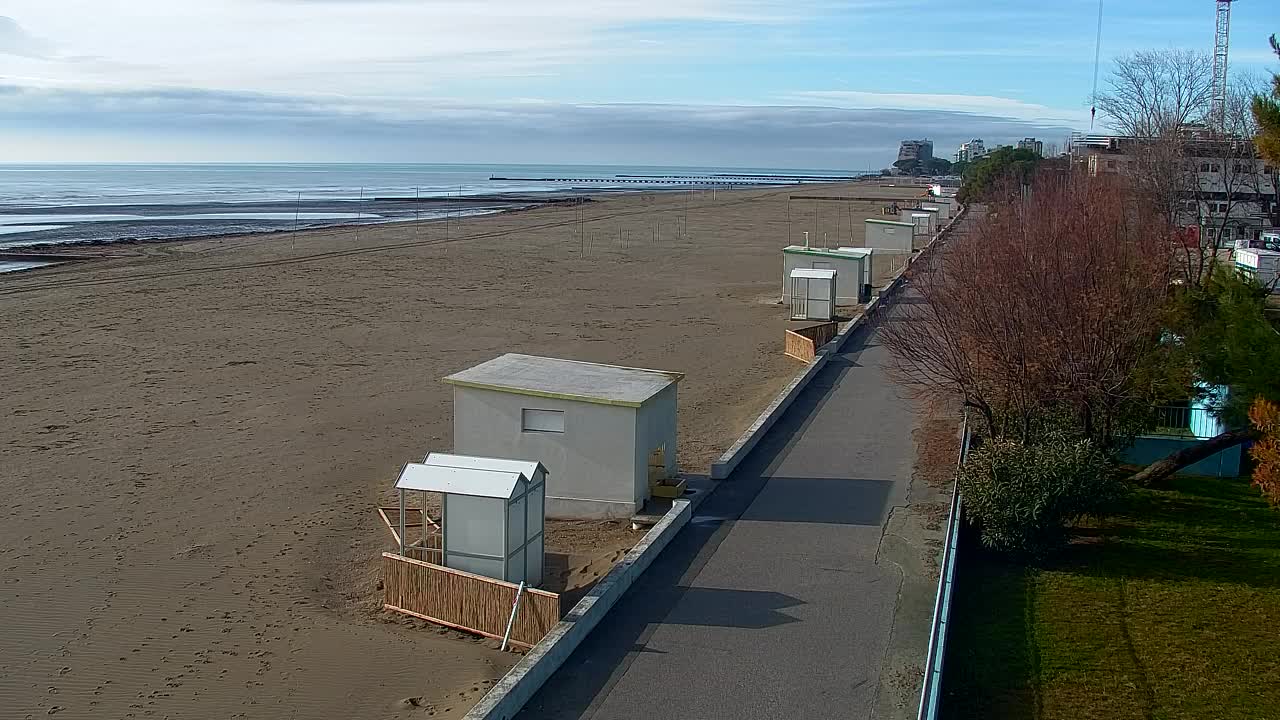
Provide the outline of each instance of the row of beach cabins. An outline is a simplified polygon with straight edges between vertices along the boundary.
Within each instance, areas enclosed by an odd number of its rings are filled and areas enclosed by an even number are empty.
[[[398,549],[383,555],[384,608],[528,648],[538,641],[567,611],[558,594],[540,588],[544,583],[546,520],[633,519],[652,498],[677,498],[687,491],[677,463],[677,389],[682,373],[509,353],[442,379],[453,388],[453,453],[430,452],[422,461],[405,464],[395,484],[399,506],[378,509]],[[807,243],[783,248],[782,303],[792,321],[819,321],[822,334],[788,331],[787,353],[803,360],[835,335],[839,311],[867,302],[873,289],[872,259],[884,256],[906,263],[920,239],[932,236],[959,210],[953,197],[931,196],[899,211],[895,219],[866,219],[865,247],[816,248]],[[792,352],[793,334],[808,344],[808,354]],[[432,517],[432,497],[439,498],[438,517]]]

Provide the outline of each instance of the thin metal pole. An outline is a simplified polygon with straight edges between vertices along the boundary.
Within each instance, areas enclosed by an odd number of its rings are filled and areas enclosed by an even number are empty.
[[[414,233],[415,241],[419,236],[420,210],[420,188],[415,186],[415,220]]]
[[[525,581],[521,581],[518,588],[511,613],[509,618],[501,647],[501,651],[506,651],[510,638],[521,597],[526,585]]]

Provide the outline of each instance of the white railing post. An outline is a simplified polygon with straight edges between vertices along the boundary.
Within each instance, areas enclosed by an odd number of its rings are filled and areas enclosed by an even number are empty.
[[[501,647],[501,651],[506,651],[514,625],[514,621],[516,616],[523,591],[525,588],[525,583],[523,580],[518,587],[511,614],[509,618]]]

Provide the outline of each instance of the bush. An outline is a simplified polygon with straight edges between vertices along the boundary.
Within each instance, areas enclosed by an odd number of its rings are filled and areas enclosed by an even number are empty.
[[[1280,406],[1262,397],[1257,397],[1249,411],[1250,420],[1255,428],[1263,436],[1248,450],[1256,464],[1252,473],[1252,484],[1260,489],[1263,495],[1273,507],[1280,508]]]
[[[1041,556],[1062,545],[1067,537],[1067,525],[1085,515],[1099,514],[1124,493],[1125,487],[1109,457],[1088,440],[1070,439],[1055,436],[1039,444],[1025,445],[1006,439],[992,439],[971,451],[958,476],[969,521],[979,527],[982,542],[986,547],[1002,552],[1024,556]]]

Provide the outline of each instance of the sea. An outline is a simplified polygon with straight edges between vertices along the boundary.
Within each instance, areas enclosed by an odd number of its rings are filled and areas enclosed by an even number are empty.
[[[409,220],[498,212],[531,204],[547,193],[603,193],[828,181],[850,177],[858,173],[808,169],[566,165],[402,164],[0,164],[0,253],[33,252],[47,245],[76,245],[248,233]],[[30,259],[0,258],[0,272],[31,268]]]

